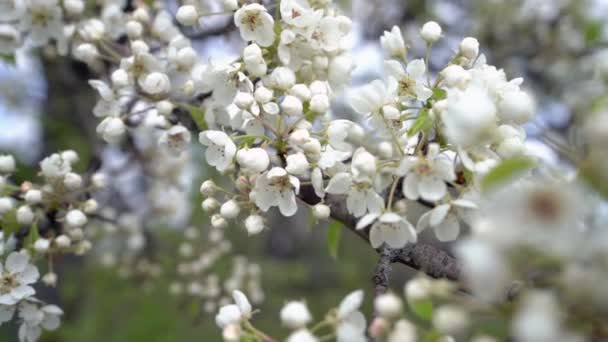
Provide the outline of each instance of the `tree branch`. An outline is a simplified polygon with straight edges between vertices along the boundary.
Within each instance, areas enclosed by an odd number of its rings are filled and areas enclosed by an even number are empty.
[[[452,256],[445,251],[437,247],[430,244],[420,243],[410,243],[400,249],[377,249],[377,252],[381,254],[381,258],[376,270],[374,278],[374,282],[376,286],[376,293],[380,290],[384,291],[388,285],[388,275],[391,263],[400,263],[425,273],[431,277],[436,278],[443,278],[456,281],[460,279],[461,269],[460,263]],[[331,217],[341,222],[350,230],[369,243],[369,229],[355,230],[357,219],[347,212],[346,202],[343,196],[326,195],[325,203],[331,207]],[[304,202],[310,205],[314,205],[320,202],[320,198],[316,196],[312,186],[303,186],[300,191],[299,198]]]

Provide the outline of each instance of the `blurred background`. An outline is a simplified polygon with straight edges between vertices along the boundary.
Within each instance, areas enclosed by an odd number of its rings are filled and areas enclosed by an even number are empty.
[[[42,341],[220,341],[220,334],[214,323],[215,311],[235,284],[245,287],[261,313],[254,321],[262,330],[285,337],[275,315],[287,299],[306,299],[315,317],[320,318],[346,294],[359,287],[372,294],[372,276],[377,254],[357,237],[333,224],[315,224],[304,206],[292,219],[270,218],[271,229],[250,239],[242,227],[228,227],[221,233],[210,232],[207,218],[200,208],[199,184],[206,178],[222,179],[204,166],[201,147],[193,144],[188,159],[176,162],[181,166],[178,187],[173,189],[146,172],[145,138],[137,138],[115,147],[106,147],[95,134],[96,118],[91,114],[97,98],[86,81],[95,75],[84,65],[54,56],[47,50],[35,55],[20,53],[15,64],[0,63],[0,150],[15,154],[21,166],[16,181],[35,178],[38,162],[46,155],[59,150],[74,149],[80,154],[79,171],[95,168],[101,164],[114,186],[103,199],[131,213],[122,217],[119,226],[128,227],[132,224],[142,228],[127,238],[102,225],[90,229],[99,236],[94,253],[86,257],[59,260],[56,266],[60,281],[57,288],[38,288],[44,299],[61,305],[65,312],[61,330],[43,335]],[[417,32],[425,21],[434,20],[442,25],[445,36],[434,48],[431,61],[433,72],[446,63],[464,36],[477,36],[489,63],[504,68],[510,78],[525,77],[524,87],[534,94],[540,114],[527,128],[531,146],[543,158],[557,162],[559,157],[551,153],[542,138],[543,134],[570,135],[571,124],[608,102],[606,87],[601,75],[608,75],[608,0],[335,0],[354,20],[353,59],[357,65],[353,81],[359,83],[381,76],[383,56],[377,38],[394,25],[399,25],[410,47],[410,56],[422,57],[424,46]],[[242,44],[229,17],[213,17],[200,32],[191,32],[195,45],[205,57],[229,58],[241,52]],[[402,266],[395,265],[391,285],[400,293],[403,282],[414,273]],[[10,341],[15,333],[9,325],[0,327],[0,339]],[[188,272],[189,262],[203,259],[203,272]],[[333,108],[340,116],[349,117],[349,109],[338,101]],[[337,249],[329,250],[327,239],[339,241]],[[129,152],[139,151],[138,160],[129,159]],[[209,244],[190,243],[209,236]],[[167,8],[175,12],[176,4],[168,0]],[[368,297],[365,310],[370,311],[371,301]],[[433,242],[432,233],[424,238]],[[114,246],[125,244],[124,250]]]

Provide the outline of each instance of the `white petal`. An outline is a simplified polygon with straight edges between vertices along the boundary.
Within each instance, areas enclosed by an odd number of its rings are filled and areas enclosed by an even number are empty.
[[[12,273],[19,273],[25,270],[27,266],[29,261],[29,257],[27,254],[23,253],[16,252],[12,252],[7,258],[5,264],[7,270]]]
[[[365,215],[367,208],[366,198],[366,194],[362,192],[355,189],[352,189],[349,193],[347,197],[347,209],[353,216],[358,217]]]
[[[382,228],[383,224],[374,224],[370,230],[370,236],[369,234],[370,243],[373,248],[379,248],[385,241],[384,231]]]
[[[421,215],[417,223],[416,230],[419,233],[423,231],[429,227],[430,225],[429,220],[430,222],[430,217],[432,213],[432,210],[430,210],[425,213]]]
[[[396,175],[403,176],[410,172],[410,171],[417,163],[418,162],[418,158],[409,156],[410,157],[405,157],[400,163],[398,167],[394,172]]]
[[[287,175],[287,171],[284,169],[280,167],[273,167],[269,172],[268,170],[267,177],[269,178],[282,177]]]
[[[21,285],[11,290],[10,295],[17,299],[22,299],[31,296],[35,294],[35,291],[33,287],[26,285]]]
[[[28,264],[25,269],[25,270],[17,275],[17,278],[21,284],[30,284],[35,282],[39,277],[39,273],[35,265]]]
[[[281,214],[287,217],[292,216],[297,212],[297,205],[295,195],[293,191],[289,190],[290,191],[282,191],[278,200],[278,203]]]
[[[252,307],[246,296],[243,292],[236,290],[231,293],[236,304],[239,308],[241,312],[244,316],[248,316],[250,315],[252,311]]]
[[[224,328],[226,326],[230,324],[235,324],[240,322],[242,316],[239,307],[236,305],[232,304],[221,307],[218,313],[215,318],[216,319],[216,323],[220,328]]]
[[[320,168],[316,168],[312,171],[311,178],[311,182],[316,195],[320,198],[323,198],[325,195],[325,191],[323,181],[323,177],[322,172]]]
[[[411,200],[417,200],[419,197],[418,187],[419,179],[418,175],[414,173],[409,173],[411,174],[407,175],[403,182],[402,189],[404,196]]]
[[[418,185],[418,190],[422,198],[429,201],[436,201],[440,199],[445,195],[447,191],[447,187],[443,180],[437,177],[423,177]]]
[[[331,194],[344,194],[348,193],[351,187],[352,183],[352,177],[349,173],[345,172],[341,172],[334,175],[330,180],[325,190]]]
[[[424,60],[420,59],[416,59],[410,62],[409,62],[406,68],[406,72],[410,75],[410,77],[417,80],[421,78],[425,73],[426,68]]]
[[[438,240],[444,242],[456,240],[459,234],[460,226],[457,218],[453,215],[449,215],[442,223],[435,227],[434,226],[434,231],[436,236]]]
[[[436,226],[442,222],[444,220],[450,209],[450,205],[448,204],[443,204],[436,207],[432,210],[431,209],[431,214],[429,222],[431,226]]]
[[[0,325],[5,322],[7,322],[11,320],[14,314],[16,306],[6,305],[0,305]]]
[[[382,212],[384,208],[384,199],[372,189],[371,189],[367,191],[366,198],[365,200],[367,205],[367,209],[370,213],[374,213],[378,214]]]
[[[338,308],[338,318],[344,319],[354,312],[358,311],[362,303],[364,296],[363,290],[356,290],[345,297],[341,302]]]
[[[378,214],[374,213],[370,213],[362,217],[359,221],[356,226],[356,229],[359,230],[368,226],[374,221],[378,218]]]

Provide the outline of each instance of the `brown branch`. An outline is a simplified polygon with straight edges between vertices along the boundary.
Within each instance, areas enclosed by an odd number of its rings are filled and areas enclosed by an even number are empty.
[[[445,251],[431,244],[419,243],[411,243],[400,249],[377,249],[377,252],[381,254],[381,259],[376,269],[376,273],[374,277],[374,282],[376,286],[376,291],[382,290],[383,292],[388,286],[388,275],[391,263],[400,263],[421,271],[434,278],[443,278],[456,281],[460,279],[461,271],[461,265],[456,259]],[[331,207],[331,216],[336,220],[341,222],[350,230],[369,243],[369,229],[355,230],[357,219],[347,212],[346,202],[343,196],[339,196],[327,195],[324,202]],[[298,197],[304,202],[310,205],[318,204],[320,201],[311,186],[303,186]]]

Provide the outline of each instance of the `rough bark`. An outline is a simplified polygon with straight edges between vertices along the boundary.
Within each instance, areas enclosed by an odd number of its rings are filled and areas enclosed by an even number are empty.
[[[376,286],[376,291],[385,291],[388,286],[388,278],[390,271],[390,264],[395,263],[400,263],[425,273],[429,276],[435,278],[442,278],[456,281],[460,279],[461,266],[457,259],[452,256],[445,251],[433,245],[424,243],[410,243],[400,249],[376,249],[381,257],[373,279]],[[331,207],[331,214],[332,218],[341,222],[350,230],[369,243],[369,229],[355,230],[357,219],[347,212],[345,198],[341,196],[327,195],[324,202]],[[298,197],[304,202],[310,205],[318,204],[320,201],[311,186],[303,186]]]

